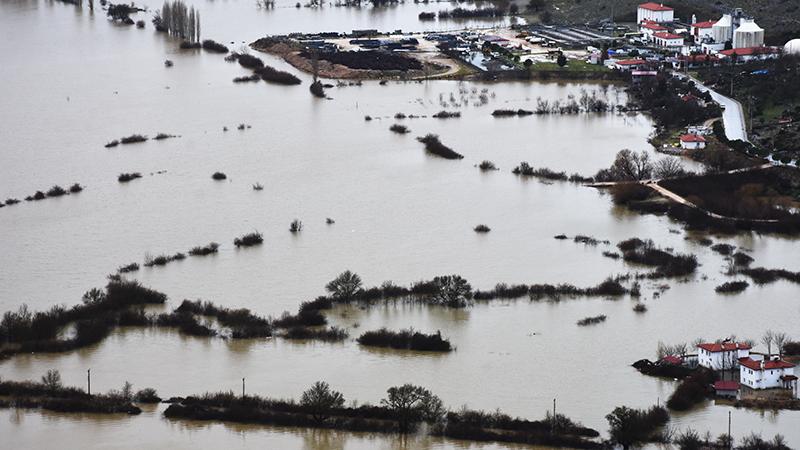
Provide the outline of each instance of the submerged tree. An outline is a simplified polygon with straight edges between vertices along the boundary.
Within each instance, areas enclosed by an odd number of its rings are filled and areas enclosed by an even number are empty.
[[[160,11],[157,11],[153,20],[153,24],[158,31],[166,32],[170,35],[184,39],[190,42],[200,42],[200,12],[193,7],[187,7],[185,3],[181,0],[174,0],[172,1],[165,1]]]
[[[405,385],[392,387],[387,390],[388,395],[386,399],[381,400],[381,404],[393,410],[397,415],[401,432],[407,432],[411,430],[412,425],[422,421],[434,423],[440,420],[444,415],[445,411],[442,401],[428,390],[420,386],[409,384]]]
[[[300,403],[310,409],[312,417],[319,423],[324,422],[330,415],[330,411],[335,408],[339,408],[343,406],[345,402],[344,396],[339,392],[331,389],[327,382],[318,381],[310,388],[303,392]]]
[[[333,297],[339,300],[351,300],[361,289],[362,281],[359,275],[348,270],[346,270],[326,285],[326,289],[331,293]]]

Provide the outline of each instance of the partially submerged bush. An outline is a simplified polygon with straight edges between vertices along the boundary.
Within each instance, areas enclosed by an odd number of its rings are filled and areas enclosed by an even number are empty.
[[[142,177],[141,173],[137,172],[133,172],[135,173],[121,173],[118,177],[118,182],[123,183],[131,181],[135,179],[142,178]]]
[[[138,143],[147,141],[148,137],[140,134],[134,134],[129,136],[121,138],[120,141],[121,144],[127,144]]]
[[[74,183],[74,184],[70,186],[69,191],[71,193],[78,193],[82,192],[84,188],[78,183]]]
[[[388,330],[384,327],[379,330],[373,331],[368,331],[362,334],[357,340],[359,344],[367,346],[386,347],[397,349],[424,351],[434,351],[447,352],[452,350],[450,342],[442,337],[439,331],[432,334],[427,334],[421,333],[412,329],[402,330],[397,332]]]
[[[118,273],[127,273],[134,272],[139,270],[139,264],[134,262],[130,264],[124,265],[118,268]]]
[[[439,112],[432,115],[433,118],[444,119],[455,118],[459,118],[461,117],[461,113],[456,111],[452,111],[452,112],[444,110]]]
[[[568,179],[566,172],[556,172],[547,168],[543,168],[535,169],[526,162],[522,162],[511,171],[516,175],[525,176],[531,176],[548,180],[563,181],[567,181]]]
[[[463,155],[458,153],[441,143],[438,135],[432,134],[427,134],[426,136],[417,138],[418,141],[425,144],[425,148],[429,153],[448,159],[463,159]]]
[[[408,128],[404,125],[397,124],[393,124],[389,129],[393,132],[399,134],[406,134],[410,132]]]
[[[480,233],[487,233],[492,230],[485,224],[478,224],[474,229],[475,232]]]
[[[59,197],[68,194],[67,190],[58,185],[53,185],[47,192],[47,196],[50,197]]]
[[[639,313],[643,313],[647,311],[647,308],[645,304],[640,302],[633,307],[633,311]]]
[[[719,243],[711,246],[711,250],[725,256],[732,255],[736,247],[732,245],[723,243]]]
[[[133,400],[137,403],[161,403],[161,398],[157,394],[156,390],[152,388],[146,388],[139,391],[133,396]]]
[[[298,219],[294,219],[291,223],[289,229],[290,232],[295,233],[302,231],[303,227],[303,222]]]
[[[261,244],[263,241],[263,237],[261,233],[257,232],[253,232],[241,236],[234,239],[234,245],[237,247],[247,247]]]
[[[207,39],[202,42],[202,49],[216,53],[226,53],[230,50],[226,46],[220,43],[215,42],[215,40]]]
[[[693,255],[679,254],[673,254],[659,248],[650,240],[645,241],[637,238],[633,238],[619,243],[618,247],[622,252],[625,262],[640,264],[657,268],[648,276],[652,278],[676,277],[687,276],[695,272],[698,265],[697,258]]]
[[[577,321],[577,325],[580,326],[586,326],[596,324],[603,322],[607,319],[607,315],[599,315],[597,316],[587,317]]]
[[[192,248],[188,253],[193,256],[203,256],[211,254],[218,252],[219,244],[215,242],[212,242],[204,246],[197,246]]]
[[[185,254],[178,252],[172,255],[161,255],[153,256],[149,254],[145,254],[145,259],[144,266],[146,267],[163,266],[171,262],[176,261],[182,260],[186,258]]]
[[[303,327],[294,327],[289,329],[282,336],[287,339],[302,340],[340,341],[346,339],[348,336],[346,330],[334,326],[327,329],[315,329]]]
[[[715,290],[718,293],[738,293],[744,291],[749,285],[749,283],[745,281],[734,281],[730,282],[726,282],[716,287]]]
[[[104,145],[105,148],[110,148],[118,146],[120,144],[119,140],[113,140]]]
[[[498,170],[494,163],[488,160],[484,160],[478,166],[481,171],[491,171]]]
[[[626,205],[632,202],[644,201],[653,195],[653,189],[638,183],[626,183],[624,184],[619,184],[611,187],[610,190],[614,204],[621,205]]]
[[[212,174],[212,179],[217,181],[226,180],[227,178],[226,174],[225,174],[221,172],[216,172]]]
[[[294,75],[287,72],[278,70],[270,66],[265,66],[259,69],[255,70],[255,73],[259,75],[264,81],[286,85],[297,85],[301,84],[301,80]]]

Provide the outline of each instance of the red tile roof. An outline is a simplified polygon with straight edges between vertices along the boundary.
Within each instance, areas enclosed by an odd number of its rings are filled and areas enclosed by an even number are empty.
[[[724,391],[739,390],[739,382],[735,381],[729,381],[716,381],[714,384],[714,389],[717,391]]]
[[[726,50],[720,51],[719,53],[726,56],[732,56],[734,53],[739,56],[744,56],[764,54],[770,54],[779,53],[779,50],[777,48],[769,47],[750,47],[746,48],[742,48]]]
[[[660,25],[655,22],[650,21],[646,21],[641,24],[642,29],[643,28],[644,28],[655,31],[663,31],[668,30],[667,28]]]
[[[659,4],[654,2],[648,2],[646,3],[641,4],[638,6],[640,9],[644,9],[652,11],[673,11],[673,9],[669,7],[664,6],[663,4]]]
[[[699,143],[706,142],[705,138],[701,136],[693,134],[685,134],[680,137],[680,142],[695,143]],[[698,346],[705,349],[706,349],[703,345],[709,345],[707,344],[702,344]],[[735,348],[731,348],[726,350],[732,350]],[[717,352],[724,350],[716,350]],[[708,350],[714,352],[714,350]]]
[[[670,364],[677,365],[681,365],[683,361],[681,357],[673,355],[667,355],[662,358],[662,362],[663,361]]]
[[[700,22],[693,24],[692,25],[693,28],[710,28],[717,22],[715,21],[703,21],[705,22]]]
[[[713,353],[725,351],[742,350],[750,350],[752,347],[744,343],[723,342],[725,343],[703,343],[698,345],[697,347]],[[683,135],[686,136],[691,136],[689,135]]]
[[[616,62],[617,65],[627,66],[632,65],[637,65],[646,63],[646,61],[642,59],[631,59],[627,60],[621,60]]]
[[[748,357],[746,358],[740,358],[739,363],[743,366],[756,371],[775,369],[791,368],[795,367],[795,365],[783,360],[770,360],[768,361],[754,360]]]
[[[659,32],[654,34],[654,36],[663,39],[683,39],[683,36],[671,33],[665,32]]]

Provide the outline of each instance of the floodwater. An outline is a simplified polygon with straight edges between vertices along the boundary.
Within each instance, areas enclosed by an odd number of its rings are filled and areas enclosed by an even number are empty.
[[[214,54],[178,51],[176,42],[156,33],[110,24],[98,9],[94,15],[57,2],[0,1],[0,49],[6,57],[0,68],[0,196],[21,198],[55,184],[83,183],[84,193],[0,209],[0,312],[26,303],[38,310],[56,303],[72,304],[122,264],[143,261],[146,254],[173,253],[213,241],[222,243],[219,254],[139,271],[134,277],[170,296],[169,309],[185,298],[199,298],[275,316],[323,293],[325,283],[347,268],[360,274],[368,286],[389,280],[404,284],[456,272],[483,290],[497,283],[567,282],[584,287],[637,268],[601,256],[617,242],[636,235],[699,257],[701,273],[653,298],[656,285],[644,285],[645,315],[632,312],[633,301],[592,299],[534,303],[525,300],[479,303],[463,312],[395,303],[371,309],[344,308],[328,313],[332,324],[347,327],[352,339],[336,344],[265,340],[233,342],[185,337],[166,331],[124,329],[96,346],[61,355],[25,355],[0,363],[0,377],[35,380],[49,368],[59,369],[66,384],[83,385],[86,369],[92,369],[95,390],[117,388],[126,380],[169,396],[239,388],[245,376],[249,393],[294,398],[316,380],[325,379],[352,401],[377,403],[390,385],[411,382],[429,387],[451,407],[496,409],[531,418],[541,418],[556,398],[559,411],[604,432],[606,414],[619,405],[644,407],[668,398],[675,384],[638,374],[629,363],[655,354],[657,344],[735,336],[757,339],[767,329],[798,333],[798,287],[780,282],[732,296],[716,295],[713,288],[727,279],[724,258],[686,239],[680,225],[661,217],[635,215],[614,207],[604,193],[572,184],[521,180],[509,172],[519,162],[588,175],[608,165],[620,148],[645,149],[653,125],[646,116],[610,114],[493,119],[496,108],[534,108],[537,97],[554,101],[586,91],[605,95],[613,104],[626,102],[621,88],[592,84],[533,83],[373,82],[327,90],[332,100],[317,100],[308,93],[308,75],[301,86],[235,85],[230,80],[247,72]],[[499,448],[445,440],[168,421],[158,409],[136,417],[105,417],[0,410],[0,430],[9,448],[61,446],[92,448],[174,447],[367,448]],[[296,10],[290,1],[266,12],[246,0],[199,2],[205,38],[246,43],[269,33],[367,28],[415,30],[436,25],[417,22],[418,11],[454,6],[405,4],[383,10],[337,8]],[[800,445],[799,412],[762,413],[707,403],[688,413],[673,415],[672,426],[723,433],[731,410],[735,435],[783,433],[792,447]],[[446,355],[366,350],[353,341],[362,331],[383,327],[442,331],[458,349]],[[759,265],[800,270],[795,241],[777,236],[712,237],[748,249]],[[414,137],[433,132],[466,158],[451,162],[427,156]],[[442,109],[462,111],[461,119],[404,119],[412,134],[389,133],[395,112],[428,116]],[[104,143],[136,132],[153,136],[160,131],[181,137],[104,149]],[[264,234],[264,246],[236,250],[232,238],[255,229]],[[560,233],[592,235],[612,242],[595,247],[552,239]],[[605,313],[607,322],[591,327],[576,327],[577,319]],[[143,172],[144,178],[120,185],[115,178],[122,172]],[[474,166],[486,158],[502,170],[483,174]],[[287,229],[294,217],[304,221],[304,231],[294,236]],[[271,65],[297,73],[282,61],[260,54]],[[480,222],[493,228],[486,236],[471,231]],[[226,172],[228,181],[211,181],[214,171]]]

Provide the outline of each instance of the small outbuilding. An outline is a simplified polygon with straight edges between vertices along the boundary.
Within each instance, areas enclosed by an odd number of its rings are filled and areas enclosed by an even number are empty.
[[[739,389],[739,382],[730,380],[726,381],[716,381],[713,386],[715,391],[715,394],[720,397],[735,398],[737,397]]]
[[[681,148],[686,149],[704,149],[706,146],[706,139],[702,136],[695,134],[685,134],[680,137],[680,142]]]

